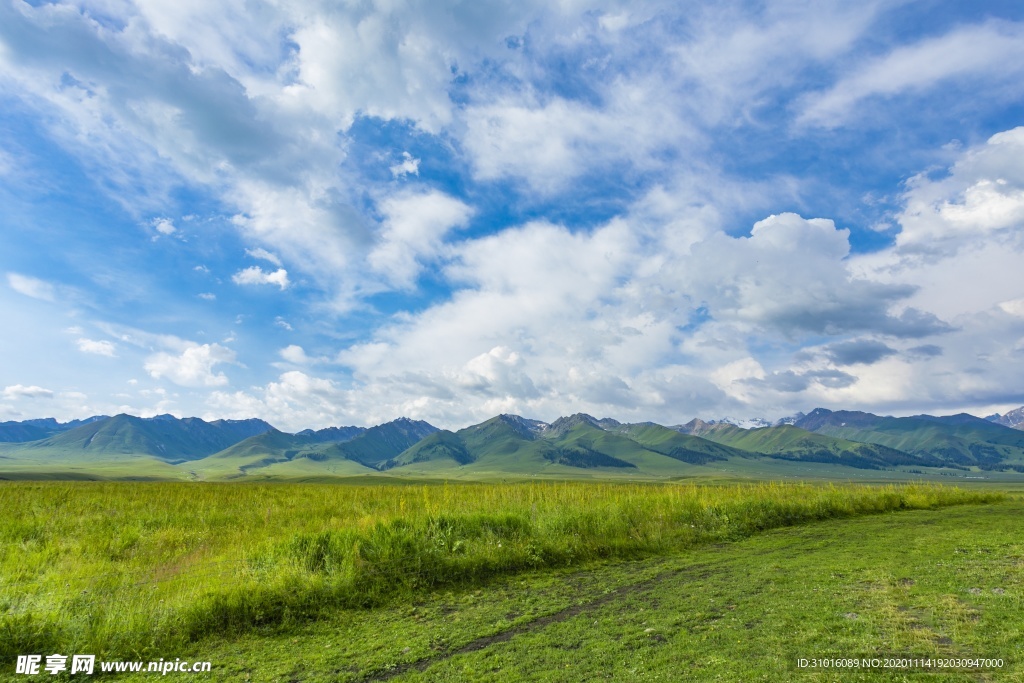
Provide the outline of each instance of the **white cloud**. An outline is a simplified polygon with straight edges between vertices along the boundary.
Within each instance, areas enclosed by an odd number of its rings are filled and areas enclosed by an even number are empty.
[[[601,107],[556,97],[541,102],[520,95],[468,107],[465,113],[466,129],[464,143],[472,158],[476,178],[490,180],[511,176],[526,181],[533,191],[549,194],[565,189],[570,180],[588,172],[610,166],[647,169],[662,166],[655,151],[696,144],[697,135],[691,123],[681,117],[671,95],[663,91],[663,84],[637,76],[628,82],[617,80],[608,87]]]
[[[412,287],[425,262],[436,256],[442,248],[445,236],[453,229],[465,225],[472,214],[471,208],[464,203],[439,191],[405,193],[387,198],[381,204],[380,208],[385,217],[380,242],[369,254],[368,261],[372,268],[382,274],[393,286],[405,288]]]
[[[751,392],[750,379],[764,379],[766,374],[764,369],[758,361],[750,356],[733,361],[713,370],[709,374],[709,379],[725,393],[742,402],[749,403],[751,399]]]
[[[1007,301],[999,302],[998,307],[1004,312],[1019,317],[1024,317],[1024,298]]]
[[[211,387],[228,385],[229,379],[222,373],[214,373],[214,367],[219,364],[235,362],[236,355],[234,351],[215,343],[199,345],[194,344],[186,348],[179,354],[159,352],[148,357],[144,365],[145,370],[155,379],[165,378],[179,385],[189,387]]]
[[[912,179],[903,198],[905,208],[896,215],[900,228],[894,248],[854,257],[850,266],[861,277],[884,283],[912,285],[917,290],[906,300],[908,305],[931,311],[946,319],[992,310],[1006,301],[1024,297],[1024,281],[1018,275],[1024,267],[1024,207],[1016,206],[1024,197],[1024,128],[1016,128],[993,136],[985,143],[962,150],[947,174],[919,175]]]
[[[232,280],[237,284],[242,285],[251,285],[270,284],[277,285],[282,290],[286,289],[290,284],[286,270],[282,268],[272,272],[265,272],[258,266],[251,266],[236,273],[232,276]]]
[[[314,360],[307,356],[303,348],[298,345],[289,345],[279,351],[279,355],[286,361],[298,365],[305,365],[310,363]]]
[[[905,197],[905,208],[897,217],[901,227],[896,239],[901,251],[913,251],[931,253],[955,251],[960,243],[974,243],[980,235],[1018,232],[1024,223],[1024,152],[1024,126],[992,135],[986,143],[964,151],[945,178],[932,179],[925,173],[910,179]]]
[[[698,300],[706,302],[716,319],[756,325],[794,339],[807,334],[835,335],[863,331],[871,331],[899,336],[920,337],[942,332],[947,327],[933,316],[910,308],[897,313],[893,308],[915,292],[912,285],[885,284],[853,276],[844,260],[849,253],[848,230],[836,229],[831,219],[806,220],[794,214],[783,214],[765,219],[754,225],[749,238],[733,238],[718,234],[694,246],[691,265],[679,273],[680,286]]]
[[[804,122],[828,126],[839,125],[857,115],[857,105],[867,98],[878,96],[888,97],[931,88],[954,78],[970,78],[995,83],[1018,79],[1024,70],[1024,26],[1007,22],[991,21],[980,25],[956,27],[945,35],[923,40],[913,45],[897,47],[888,54],[864,64],[823,93],[810,98],[800,118]]]
[[[355,209],[366,183],[343,170],[350,125],[359,115],[399,121],[421,132],[440,133],[466,154],[478,179],[521,178],[533,191],[549,194],[595,169],[674,173],[703,149],[708,137],[699,126],[739,115],[791,77],[791,65],[842,55],[878,14],[877,3],[859,3],[852,8],[828,1],[800,11],[773,5],[753,16],[738,5],[679,17],[676,8],[659,4],[498,2],[456,7],[404,2],[363,6],[326,4],[252,6],[235,0],[219,3],[108,5],[21,5],[3,11],[6,82],[25,104],[38,110],[53,137],[101,175],[133,212],[164,204],[181,181],[206,188],[235,214],[234,224],[247,240],[263,245],[315,283],[337,310],[350,310],[364,296],[379,292],[383,284],[366,271],[367,255],[387,243],[388,224],[377,226]],[[543,66],[548,57],[591,53],[581,68],[584,96],[555,95]],[[402,248],[385,247],[376,260],[393,264],[396,287],[409,287],[409,259]],[[390,169],[394,178],[418,173],[418,160],[408,153]],[[452,95],[465,74],[479,77],[465,105]],[[530,55],[506,47],[505,38],[530,34]],[[686,18],[685,39],[665,29],[670,22]],[[713,168],[690,170],[697,180],[713,175]]]
[[[42,398],[49,399],[54,397],[54,391],[38,386],[28,386],[18,384],[5,387],[2,392],[5,399],[14,400]]]
[[[280,375],[277,381],[268,383],[266,387],[254,393],[240,391],[231,393],[220,391],[213,391],[207,400],[208,416],[243,419],[255,415],[259,415],[281,429],[294,430],[351,424],[354,418],[349,393],[339,387],[331,380],[312,376],[293,370]],[[398,415],[386,419],[395,419]]]
[[[801,104],[805,123],[838,126],[873,99],[920,91],[964,77],[1013,90],[1023,65],[1020,26],[993,22],[964,28],[864,61],[852,49],[877,40],[871,30],[890,6],[877,2],[763,3],[721,3],[696,10],[652,3],[499,3],[450,7],[413,2],[280,5],[187,1],[173,3],[0,5],[0,80],[19,102],[143,221],[166,212],[182,183],[210,195],[231,214],[251,257],[273,264],[277,271],[253,266],[233,274],[236,284],[309,285],[314,302],[344,312],[388,288],[412,288],[427,267],[454,287],[451,296],[392,318],[337,356],[353,371],[352,385],[293,371],[246,393],[215,392],[213,403],[246,418],[259,410],[300,428],[324,420],[391,418],[403,413],[458,424],[505,409],[552,417],[567,407],[671,421],[683,411],[806,408],[809,401],[908,401],[915,387],[935,401],[996,391],[995,358],[1005,366],[1004,383],[1017,376],[1020,231],[1024,199],[1021,134],[1012,130],[962,154],[946,179],[922,174],[907,185],[896,248],[851,257],[847,232],[828,220],[783,214],[768,217],[738,238],[736,216],[767,216],[766,206],[800,206],[800,181],[780,176],[744,184],[717,167],[734,163],[709,154],[716,139],[768,134],[792,93],[838,73],[838,80]],[[525,202],[557,204],[557,192],[576,189],[590,175],[621,176],[626,193],[658,183],[614,220],[557,225],[541,219],[481,238],[459,233],[500,181],[514,180]],[[481,183],[458,198],[423,187],[437,179],[409,151],[396,160],[394,151],[345,160],[361,144],[349,126],[361,116],[389,120],[423,142],[421,156],[439,142]],[[149,374],[192,387],[223,387],[228,381],[216,364],[235,362],[232,350],[173,337],[125,330],[111,338],[147,348]],[[69,290],[10,272],[10,289],[52,302]],[[286,362],[308,363],[306,351],[296,344],[278,351]],[[841,371],[836,364],[875,352],[879,360]],[[310,326],[302,310],[285,313],[302,332]],[[954,382],[943,378],[958,364],[972,369]],[[379,223],[359,208],[369,197],[380,216]],[[151,226],[164,235],[177,230],[169,218]]]
[[[340,288],[342,299],[349,299],[355,283],[349,275],[359,263],[357,255],[364,253],[371,239],[366,221],[343,201],[339,192],[331,188],[325,178],[312,185],[285,187],[257,180],[240,182],[232,192],[232,201],[247,210],[233,217],[233,223],[248,237],[274,246],[289,261],[315,277],[324,289]]]
[[[580,8],[533,2],[450,8],[407,2],[362,6],[325,3],[253,5],[233,0],[212,5],[186,1],[171,8],[152,3],[120,4],[11,5],[0,11],[4,87],[40,115],[35,117],[56,142],[78,157],[131,213],[155,213],[174,200],[174,189],[183,183],[206,190],[236,215],[234,223],[245,239],[259,243],[318,283],[340,309],[351,307],[361,291],[365,255],[374,245],[373,225],[353,207],[364,188],[343,169],[349,129],[358,116],[395,120],[433,134],[452,124],[457,109],[449,90],[463,69],[508,53],[503,42],[508,33],[520,34],[539,17],[579,17]],[[415,173],[417,160],[409,156],[395,170],[400,175]]]
[[[207,301],[212,301],[216,300],[216,295],[212,293],[206,292],[205,293],[201,293],[197,295],[200,298]]]
[[[177,230],[171,219],[164,217],[156,218],[150,223],[159,235],[168,236],[174,234]]]
[[[262,248],[256,248],[254,249],[246,249],[245,252],[249,257],[267,261],[280,268],[283,265],[281,260],[274,254]]]
[[[56,288],[50,283],[34,277],[22,275],[14,272],[8,272],[7,277],[9,286],[15,291],[26,296],[50,302],[54,302],[56,298]]]
[[[388,167],[393,177],[398,178],[407,175],[418,175],[420,159],[412,157],[408,152],[403,152],[403,161]]]
[[[76,342],[78,349],[84,353],[106,356],[107,357],[117,357],[117,348],[115,344],[106,340],[91,340],[87,338],[79,338]]]
[[[905,251],[911,239],[870,255],[850,255],[849,234],[829,220],[779,214],[755,223],[748,236],[729,236],[716,227],[715,213],[654,191],[628,214],[587,232],[539,222],[448,245],[442,274],[457,288],[451,298],[416,313],[397,316],[370,339],[341,350],[336,360],[351,370],[352,387],[299,373],[247,392],[219,395],[218,401],[261,411],[297,428],[344,421],[370,424],[404,414],[429,419],[440,426],[459,427],[503,411],[551,419],[567,410],[672,423],[700,414],[706,417],[759,414],[775,417],[820,405],[887,412],[932,407],[938,412],[1013,401],[1007,390],[1024,382],[1024,282],[1016,275],[1024,269],[1023,249],[1012,245],[1013,227],[953,232],[958,247],[925,260]],[[963,153],[943,185],[912,184],[905,201],[927,194],[932,220],[945,221],[944,207],[963,203],[964,191],[985,177],[1016,178],[1017,157],[1001,151],[1007,136]],[[281,357],[306,358],[294,348]],[[964,288],[963,282],[988,283]]]

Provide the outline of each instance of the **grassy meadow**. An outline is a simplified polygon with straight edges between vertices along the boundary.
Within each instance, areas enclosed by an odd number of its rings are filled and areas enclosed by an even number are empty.
[[[261,627],[242,634],[216,635],[165,654],[214,662],[215,680],[236,683],[290,683],[443,682],[704,681],[950,683],[1024,681],[1024,499],[1008,496],[997,503],[854,516],[776,528],[728,543],[713,543],[633,560],[611,559],[570,567],[539,569],[498,576],[484,584],[441,587],[370,609],[340,608],[321,619],[287,627]],[[925,671],[800,671],[795,664],[798,657],[885,656],[1002,658],[1005,664],[998,670],[939,673]],[[125,677],[131,683],[152,680],[152,673]]]
[[[1002,497],[998,494],[929,485],[856,486],[761,483],[738,485],[540,483],[394,486],[52,482],[10,482],[0,485],[0,657],[6,662],[23,653],[86,652],[105,658],[159,658],[210,636],[241,635],[260,628],[293,629],[345,609],[362,609],[403,603],[438,590],[477,585],[525,571],[580,566],[596,560],[625,560],[659,556],[805,522],[885,512],[991,502]]]

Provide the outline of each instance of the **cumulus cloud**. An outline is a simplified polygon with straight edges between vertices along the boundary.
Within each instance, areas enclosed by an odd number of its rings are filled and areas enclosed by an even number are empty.
[[[909,182],[904,198],[904,208],[895,215],[900,229],[893,247],[851,258],[851,268],[858,276],[889,285],[910,285],[916,289],[905,301],[908,306],[932,312],[949,321],[963,320],[958,325],[978,324],[970,318],[982,315],[989,319],[993,311],[1011,315],[1015,307],[1011,302],[1024,298],[1024,283],[1018,275],[1024,262],[1024,217],[1014,206],[1024,187],[1024,128],[1016,128],[993,136],[984,143],[962,150],[947,172],[916,176]]]
[[[443,426],[458,427],[503,411],[551,419],[570,408],[629,419],[681,420],[702,410],[707,415],[760,413],[778,417],[816,404],[882,410],[912,401],[939,407],[1006,399],[1006,378],[1024,374],[1024,320],[1016,314],[1015,298],[1003,298],[966,316],[930,306],[917,271],[905,270],[903,279],[893,279],[893,269],[866,268],[863,257],[851,257],[848,234],[828,220],[781,214],[756,223],[748,236],[730,236],[718,230],[667,221],[642,228],[653,214],[646,204],[634,213],[583,232],[540,221],[450,245],[442,274],[459,288],[449,300],[395,318],[368,340],[342,349],[336,360],[352,372],[352,387],[297,374],[252,391],[219,395],[218,402],[261,407],[283,421],[347,420],[368,424],[402,414],[428,418]],[[309,412],[300,408],[302,387],[316,387],[334,403],[330,411],[317,398]],[[281,355],[300,362],[306,354],[293,347]],[[811,344],[812,353],[783,353],[778,348],[799,349]],[[895,244],[886,259],[900,251]]]
[[[403,157],[402,161],[389,167],[392,177],[399,178],[406,175],[418,175],[420,159],[413,157],[409,152],[403,152]]]
[[[455,378],[456,383],[483,395],[513,396],[529,400],[538,396],[538,392],[528,374],[524,373],[525,359],[519,354],[506,347],[498,346],[469,360]]]
[[[153,219],[151,224],[155,231],[160,235],[168,236],[174,234],[177,230],[173,222],[170,218],[162,217]]]
[[[980,234],[1005,239],[1018,235],[1024,223],[1024,162],[1024,127],[1019,127],[992,136],[983,144],[965,151],[946,176],[936,180],[923,173],[909,181],[905,198],[906,208],[897,216],[901,229],[896,238],[898,246],[903,253],[947,254],[956,251],[965,244],[977,244]]]
[[[1024,317],[1024,298],[1016,299],[1000,302],[998,305],[1003,312],[1019,317]]]
[[[50,302],[56,301],[56,288],[51,283],[34,277],[22,275],[10,271],[7,275],[8,285],[15,291],[26,296]]]
[[[904,337],[922,337],[947,331],[950,327],[931,313],[910,308],[897,312],[893,309],[915,292],[912,284],[886,284],[855,276],[844,262],[849,252],[848,230],[836,228],[830,219],[803,219],[795,214],[781,214],[755,223],[749,238],[732,238],[720,233],[694,246],[692,264],[679,275],[683,286],[707,304],[715,317],[769,328],[794,339],[807,334],[837,335],[869,331]]]
[[[655,151],[666,147],[676,148],[697,137],[691,124],[677,114],[678,109],[662,101],[666,96],[657,83],[640,79],[618,81],[607,91],[602,107],[557,97],[545,101],[523,102],[521,97],[484,103],[467,108],[465,146],[472,156],[476,177],[487,180],[510,176],[527,182],[532,191],[548,194],[564,189],[570,180],[599,168],[610,166],[636,166],[643,170],[660,167],[661,161]]]
[[[245,238],[262,244],[315,280],[344,309],[359,295],[363,258],[375,243],[372,224],[353,207],[362,189],[339,170],[345,158],[349,129],[359,116],[393,121],[435,134],[452,123],[457,107],[449,91],[461,68],[506,52],[502,40],[545,13],[559,16],[562,10],[542,3],[492,3],[483,11],[404,3],[395,6],[285,5],[246,7],[230,2],[207,7],[189,3],[172,9],[146,4],[100,8],[87,4],[0,7],[0,42],[4,47],[4,79],[58,143],[104,177],[106,187],[132,211],[164,205],[180,182],[211,191],[235,215],[234,224]],[[394,171],[400,176],[416,172],[418,161],[409,155]]]
[[[371,267],[382,274],[393,286],[407,288],[413,285],[425,262],[436,256],[442,248],[445,236],[453,229],[464,225],[473,213],[470,207],[461,201],[435,190],[426,192],[408,193],[390,197],[381,203],[381,210],[384,215],[384,226],[380,242],[370,253],[368,259]]]
[[[215,366],[226,363],[234,363],[236,356],[234,351],[214,343],[215,344],[190,345],[178,354],[163,352],[154,353],[145,360],[144,369],[155,379],[165,378],[178,385],[189,387],[213,387],[226,385],[230,382],[223,373],[214,371]]]
[[[279,355],[286,361],[298,365],[306,365],[314,360],[307,356],[303,348],[298,345],[289,345],[279,351]]]
[[[17,384],[8,386],[3,389],[3,395],[5,399],[12,400],[42,398],[50,399],[54,397],[54,391],[38,386],[28,386]]]
[[[261,267],[257,266],[252,266],[235,273],[232,277],[233,282],[240,285],[253,285],[270,284],[277,285],[282,290],[286,289],[290,284],[286,270],[282,268],[272,272],[263,271]]]
[[[79,338],[76,342],[78,348],[81,352],[109,357],[117,357],[117,348],[115,344],[106,340],[93,340],[86,338]]]
[[[255,392],[240,391],[231,393],[220,391],[212,392],[207,401],[210,416],[243,419],[259,414],[280,428],[294,430],[351,424],[353,420],[353,412],[350,395],[331,380],[312,376],[300,371],[292,370],[281,374],[277,381],[270,382],[263,388]],[[399,414],[378,421],[397,418]]]
[[[1019,25],[991,21],[893,48],[870,32],[888,10],[884,3],[721,3],[704,12],[666,4],[488,3],[456,7],[418,4],[139,3],[138,5],[0,4],[2,88],[13,94],[57,144],[76,156],[141,221],[170,212],[183,183],[221,206],[261,267],[217,266],[240,285],[276,284],[282,291],[299,279],[331,313],[368,310],[365,299],[391,290],[406,290],[395,299],[416,298],[415,308],[346,329],[335,359],[345,367],[336,377],[314,377],[286,366],[278,379],[232,394],[219,367],[236,356],[220,345],[130,331],[110,336],[146,348],[148,373],[190,387],[214,387],[209,409],[247,418],[254,413],[299,428],[347,419],[367,423],[404,414],[458,426],[500,411],[552,417],[569,408],[667,422],[699,409],[740,413],[788,410],[820,403],[899,405],[917,394],[936,405],[962,397],[986,401],[1020,378],[1023,194],[1021,131],[1008,131],[962,152],[944,177],[934,169],[911,179],[893,217],[893,247],[851,255],[849,232],[830,220],[787,213],[768,215],[805,204],[807,182],[782,170],[758,183],[734,177],[773,160],[758,157],[757,137],[792,128],[794,111],[805,125],[841,126],[873,101],[977,78],[980,98],[1012,90],[1023,64]],[[67,290],[10,272],[12,291],[54,302]],[[308,309],[283,310],[272,324],[294,333],[295,341],[310,347]],[[427,269],[442,282],[440,296],[405,297]],[[275,350],[283,361],[303,366],[311,360],[299,343]],[[751,142],[753,168],[721,141]],[[363,155],[365,137],[391,136],[375,153]],[[170,218],[151,223],[159,235],[177,230]],[[869,41],[879,57],[853,51]],[[318,332],[338,321],[317,316]]]

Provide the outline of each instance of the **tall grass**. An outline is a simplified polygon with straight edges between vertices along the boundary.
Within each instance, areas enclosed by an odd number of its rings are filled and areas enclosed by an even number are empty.
[[[370,486],[137,483],[5,483],[0,490],[0,659],[28,653],[78,652],[114,657],[166,656],[177,647],[210,634],[239,632],[261,625],[290,625],[341,607],[368,607],[443,586],[476,582],[495,575],[533,568],[565,566],[603,558],[629,558],[673,551],[711,542],[741,538],[762,530],[814,520],[908,509],[993,501],[1000,496],[926,484],[880,487],[776,484],[721,486],[555,483],[405,487]]]

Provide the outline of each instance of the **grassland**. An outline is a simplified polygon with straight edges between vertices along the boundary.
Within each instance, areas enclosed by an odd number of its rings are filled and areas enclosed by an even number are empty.
[[[993,494],[932,486],[852,486],[767,484],[723,486],[551,483],[439,486],[357,486],[220,484],[37,482],[0,485],[0,506],[6,511],[0,526],[0,656],[5,662],[24,652],[91,652],[103,657],[157,657],[185,650],[215,634],[238,637],[263,627],[286,632],[345,610],[387,607],[457,587],[478,586],[531,570],[578,567],[595,561],[664,557],[683,550],[746,537],[768,529],[823,519],[993,501]]]
[[[996,504],[862,516],[775,529],[734,542],[713,544],[639,560],[590,563],[581,567],[526,572],[493,580],[485,585],[437,591],[370,610],[342,609],[323,620],[292,628],[262,628],[239,637],[211,638],[181,651],[179,656],[215,662],[218,680],[257,683],[293,681],[312,683],[372,681],[491,682],[545,681],[812,681],[956,682],[1024,681],[1024,500],[1010,498]],[[797,657],[873,657],[881,655],[915,655],[921,657],[1002,657],[1003,670],[938,674],[923,672],[799,672]]]

